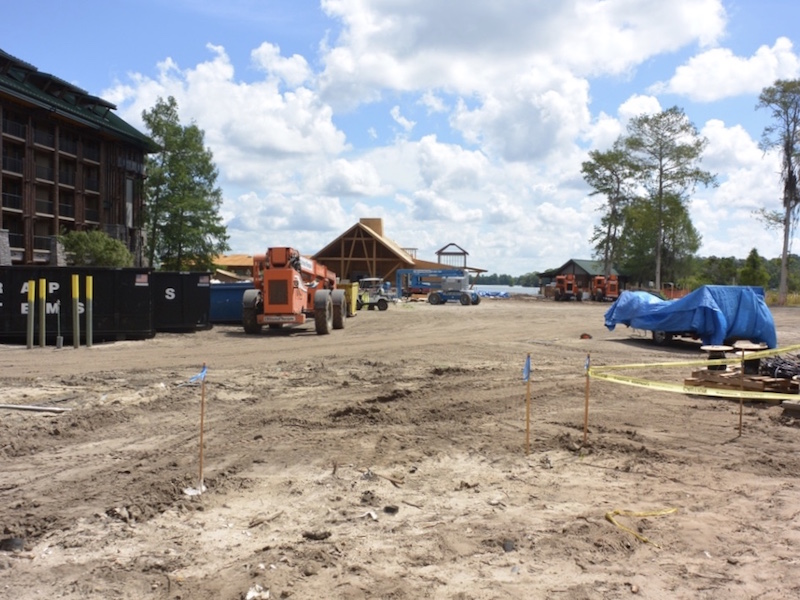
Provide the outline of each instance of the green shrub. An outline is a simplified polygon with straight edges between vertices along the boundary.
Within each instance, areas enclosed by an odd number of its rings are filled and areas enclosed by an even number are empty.
[[[98,230],[90,231],[75,231],[59,236],[59,240],[67,253],[70,264],[77,266],[116,267],[129,267],[133,265],[133,256],[124,244],[120,241],[112,238],[103,232]]]

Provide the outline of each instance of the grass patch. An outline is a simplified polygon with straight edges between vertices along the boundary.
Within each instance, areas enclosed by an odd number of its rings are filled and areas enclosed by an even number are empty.
[[[778,291],[770,290],[765,292],[765,301],[770,306],[778,306],[778,300],[779,296]],[[790,292],[787,296],[786,306],[800,306],[800,293]]]

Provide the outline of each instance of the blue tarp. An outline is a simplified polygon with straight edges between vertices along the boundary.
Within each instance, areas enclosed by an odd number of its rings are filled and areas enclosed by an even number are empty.
[[[477,290],[478,295],[482,297],[493,298],[510,298],[511,294],[506,291],[500,292],[502,291],[493,291]]]
[[[605,326],[612,331],[618,323],[638,329],[684,335],[690,334],[701,339],[706,345],[721,345],[727,340],[749,340],[753,342],[766,344],[769,348],[777,348],[777,337],[773,317],[764,299],[764,290],[759,287],[737,286],[704,286],[677,300],[663,300],[647,292],[635,291],[623,291],[605,314]]]

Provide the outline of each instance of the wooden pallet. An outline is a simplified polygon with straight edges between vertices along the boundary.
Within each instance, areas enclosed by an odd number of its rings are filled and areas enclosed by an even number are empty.
[[[759,375],[741,375],[739,369],[733,369],[722,371],[716,370],[702,369],[693,372],[691,377],[684,380],[684,385],[711,388],[740,390],[762,392],[793,394],[797,395],[800,391],[798,382],[790,379],[776,378]],[[773,402],[777,404],[778,400]]]
[[[796,418],[800,416],[800,401],[794,400],[784,400],[781,404],[785,414]]]

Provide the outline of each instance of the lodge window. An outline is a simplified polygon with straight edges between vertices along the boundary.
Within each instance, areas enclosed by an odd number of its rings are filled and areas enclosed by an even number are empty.
[[[22,211],[23,198],[22,194],[22,190],[20,182],[11,180],[4,180],[3,182],[2,205],[3,209]]]
[[[55,136],[52,129],[38,123],[34,128],[34,142],[35,144],[49,148],[55,148]]]
[[[99,142],[93,140],[84,141],[83,148],[83,155],[84,159],[89,160],[95,162],[100,162],[100,149]]]
[[[50,215],[54,214],[54,205],[51,194],[51,189],[46,187],[37,186],[36,191],[36,213]]]
[[[37,153],[35,160],[35,174],[37,179],[53,182],[54,180],[54,173],[53,164],[51,156],[41,153]]]
[[[61,191],[59,195],[59,217],[64,218],[73,219],[75,215],[74,194],[70,192]]]
[[[74,187],[76,180],[76,167],[75,163],[67,160],[63,160],[59,162],[59,176],[58,180],[60,184]]]
[[[90,198],[86,197],[85,216],[85,220],[92,222],[99,223],[100,219],[99,202],[99,198],[95,197]]]
[[[91,167],[84,167],[84,187],[86,191],[95,192],[99,192],[100,187],[99,176],[99,169]]]
[[[4,143],[3,147],[2,170],[9,172],[19,174],[23,174],[23,162],[24,150],[21,145],[12,143]]]
[[[59,150],[63,153],[69,154],[74,156],[77,155],[78,143],[77,137],[75,134],[68,132],[61,132],[59,136],[59,140],[58,144]]]
[[[26,139],[27,131],[25,120],[20,118],[10,113],[8,116],[4,116],[2,122],[3,133],[23,140]]]

